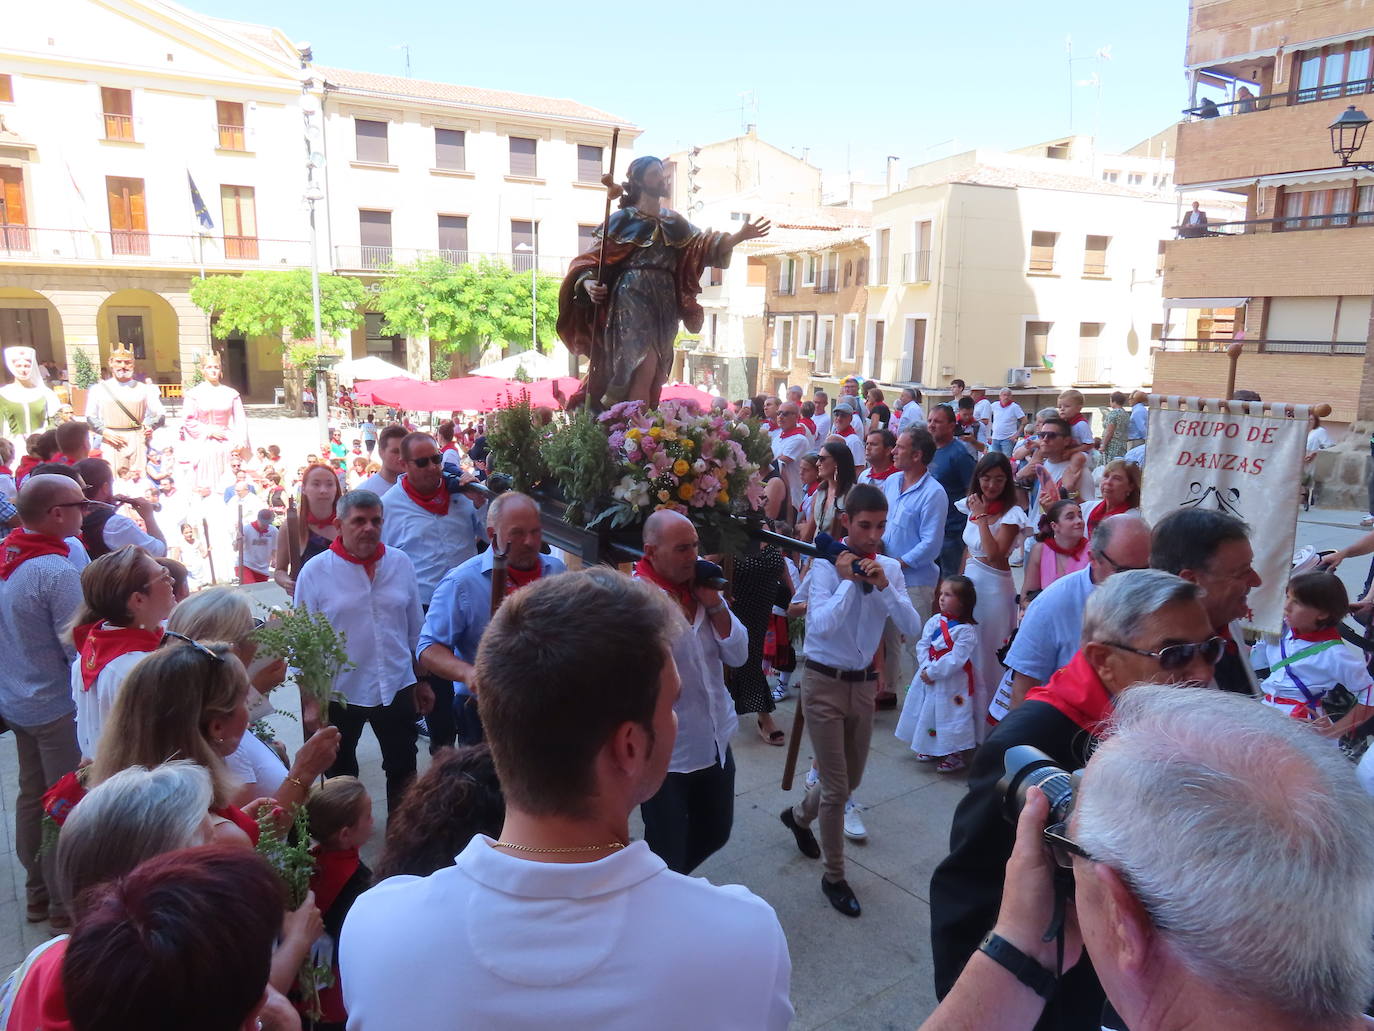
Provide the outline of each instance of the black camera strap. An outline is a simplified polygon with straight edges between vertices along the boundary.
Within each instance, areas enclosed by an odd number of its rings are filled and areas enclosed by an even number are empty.
[[[1047,943],[1053,940],[1056,944],[1056,956],[1055,973],[1056,983],[1061,982],[1064,974],[1065,926],[1067,907],[1074,894],[1074,882],[1072,870],[1056,866],[1053,876],[1054,900],[1050,923],[1042,936],[1042,942]],[[1057,990],[1053,999],[1055,1014],[1055,1026],[1063,1028],[1062,998]]]

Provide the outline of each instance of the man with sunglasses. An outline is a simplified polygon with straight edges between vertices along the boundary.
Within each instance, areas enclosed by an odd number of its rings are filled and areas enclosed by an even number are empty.
[[[1212,636],[1198,585],[1156,570],[1131,570],[1109,578],[1086,602],[1080,651],[1044,685],[1031,690],[1025,702],[1001,722],[974,756],[967,794],[956,810],[950,834],[951,850],[932,876],[930,897],[931,927],[936,992],[943,998],[994,923],[1003,889],[1003,872],[1014,843],[1014,827],[1005,821],[998,782],[1004,772],[1003,754],[1014,745],[1030,745],[1043,751],[1065,770],[1081,770],[1118,694],[1141,682],[1200,686],[1208,684],[1225,643]],[[1103,995],[1089,964],[1084,963],[1060,981],[1059,998],[1063,1016],[1060,1031],[1099,1031]]]

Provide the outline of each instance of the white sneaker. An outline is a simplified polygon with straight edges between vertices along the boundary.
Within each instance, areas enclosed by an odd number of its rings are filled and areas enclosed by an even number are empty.
[[[805,778],[805,787],[809,788],[818,783],[819,779],[818,769],[813,766],[809,768]]]
[[[851,799],[846,805],[844,820],[843,832],[846,838],[856,841],[866,840],[867,834],[866,828],[860,815],[863,807]]]
[[[1369,527],[1374,526],[1374,513],[1364,517],[1360,521],[1360,525],[1364,527]]]

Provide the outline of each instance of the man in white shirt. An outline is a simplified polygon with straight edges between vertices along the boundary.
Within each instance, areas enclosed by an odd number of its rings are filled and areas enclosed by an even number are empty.
[[[1016,440],[1026,422],[1026,414],[1019,404],[1014,401],[1011,389],[1004,386],[999,392],[999,403],[991,408],[991,446],[994,451],[1010,456]]]
[[[674,752],[674,705],[680,687],[672,656],[674,635],[685,631],[664,591],[600,567],[540,580],[510,597],[488,625],[477,667],[480,709],[504,795],[506,815],[499,841],[477,834],[452,866],[425,877],[391,877],[358,898],[345,921],[340,948],[341,978],[351,1031],[471,1027],[527,1029],[548,1025],[626,1031],[710,1028],[714,1031],[782,1031],[791,1023],[790,960],[784,935],[770,906],[741,886],[719,887],[669,871],[644,841],[630,842],[629,813],[659,791]],[[415,981],[416,957],[443,957],[444,976]]]
[[[764,398],[764,426],[773,441],[781,431],[778,422],[778,415],[780,408],[779,399],[775,396],[770,395]]]
[[[902,389],[897,408],[894,414],[896,424],[890,427],[895,435],[908,428],[923,428],[926,422],[924,413],[921,407],[921,393],[918,388],[908,387]]]
[[[408,432],[398,424],[390,424],[383,428],[376,439],[377,453],[381,468],[360,483],[357,489],[370,491],[382,498],[394,486],[405,471],[405,462],[401,455],[401,442]]]
[[[258,511],[254,519],[242,525],[235,546],[242,558],[242,563],[238,569],[240,584],[264,583],[269,579],[272,558],[275,556],[278,530],[274,523],[274,513],[269,507]]]
[[[789,400],[779,408],[779,432],[773,439],[773,454],[780,467],[782,478],[787,488],[789,500],[794,509],[800,505],[804,493],[800,477],[800,459],[811,450],[811,444],[804,428],[799,424],[800,414],[798,403]]]
[[[824,442],[830,433],[832,424],[832,416],[828,410],[829,400],[828,394],[824,390],[816,389],[813,395],[814,412],[812,418],[816,428],[815,439],[817,444]]]
[[[834,409],[833,420],[830,436],[838,437],[849,449],[853,458],[856,472],[862,471],[866,464],[864,449],[864,439],[854,426],[855,410],[848,401],[837,404]]]
[[[860,394],[860,379],[856,376],[848,376],[841,383],[841,395],[837,400],[837,404],[848,404],[863,423],[867,421],[867,412],[864,401]]]
[[[857,482],[882,485],[885,480],[897,470],[891,457],[896,444],[896,436],[892,431],[884,429],[874,429],[865,434],[865,455],[866,467],[858,477]]]
[[[821,889],[834,908],[846,916],[859,917],[862,908],[845,878],[843,821],[846,802],[862,780],[871,738],[877,677],[871,663],[889,617],[901,632],[915,639],[922,626],[902,584],[901,566],[896,559],[877,554],[887,522],[888,502],[882,490],[873,485],[857,485],[849,491],[842,519],[848,535],[843,542],[848,550],[834,562],[813,562],[808,599],[805,667],[801,700],[820,780],[808,788],[801,802],[782,811],[781,820],[793,833],[800,851],[809,858],[825,857]],[[819,818],[821,837],[819,846],[809,826]]]
[[[982,436],[986,439],[992,428],[993,406],[987,395],[986,388],[978,385],[970,389],[970,394],[974,402],[974,416],[986,431]]]
[[[356,747],[365,725],[371,725],[381,749],[389,812],[393,811],[416,772],[416,713],[425,714],[435,703],[427,683],[417,680],[413,656],[421,628],[422,615],[415,568],[406,553],[383,543],[383,503],[373,492],[353,491],[343,496],[337,504],[340,532],[330,549],[305,564],[296,581],[295,604],[325,615],[335,629],[347,634],[346,648],[352,667],[336,676],[333,687],[348,703],[329,702],[329,721],[343,732],[338,757],[326,776],[358,775]]]
[[[118,513],[113,488],[114,472],[102,458],[87,458],[77,463],[75,467],[83,482],[87,499],[95,503],[83,520],[81,535],[92,560],[129,544],[137,545],[157,559],[166,555],[167,545],[155,518],[153,506],[143,498],[132,498],[127,501],[138,513],[146,528],[146,532],[128,517]]]
[[[667,508],[651,515],[644,525],[644,557],[635,565],[635,576],[653,584],[674,601],[687,626],[671,650],[681,682],[681,693],[674,706],[679,730],[666,777],[658,791],[640,807],[648,846],[675,872],[687,874],[727,842],[733,822],[735,766],[729,743],[738,725],[733,702],[724,684],[724,666],[739,666],[747,660],[748,634],[716,589],[695,583],[699,538],[691,520]]]

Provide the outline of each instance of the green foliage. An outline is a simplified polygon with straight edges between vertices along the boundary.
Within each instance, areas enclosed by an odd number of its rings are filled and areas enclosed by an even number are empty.
[[[202,383],[205,379],[203,372],[204,357],[201,353],[197,352],[194,358],[192,375],[188,386],[193,387]]]
[[[331,347],[321,345],[312,339],[295,340],[285,345],[283,352],[283,363],[286,368],[298,368],[313,372],[319,357],[324,354],[338,354],[337,350]]]
[[[72,358],[74,386],[81,389],[88,389],[99,382],[99,373],[86,350],[78,347],[73,349]]]
[[[273,817],[273,807],[263,805],[255,816],[260,836],[255,850],[264,857],[281,879],[285,887],[289,909],[297,909],[305,901],[315,867],[314,857],[310,853],[310,841],[307,809],[303,804],[295,807],[293,823],[284,834]],[[333,983],[332,967],[327,963],[315,964],[308,954],[297,976],[297,985],[303,1010],[310,1019],[318,1021],[321,1015],[319,992]]]
[[[213,334],[221,339],[231,336],[283,335],[296,340],[315,337],[310,271],[306,269],[279,271],[253,271],[238,275],[220,275],[192,281],[190,300],[214,318]],[[362,307],[366,296],[362,283],[358,279],[322,273],[319,277],[321,326],[323,334],[333,337],[358,327],[363,321]]]
[[[608,444],[607,435],[587,406],[582,406],[573,416],[570,422],[546,438],[541,449],[542,457],[549,473],[560,485],[569,501],[565,515],[567,522],[582,526],[586,519],[585,505],[578,503],[599,501],[609,494],[619,475],[618,463]]]
[[[507,395],[506,403],[488,415],[486,439],[489,450],[489,470],[510,475],[514,490],[526,492],[547,478],[548,470],[542,452],[546,428],[538,423],[528,394],[522,391],[518,396]]]
[[[313,613],[303,605],[276,610],[273,619],[254,633],[263,656],[284,658],[296,672],[296,682],[303,696],[312,698],[318,703],[322,725],[327,725],[328,705],[330,701],[345,702],[333,687],[335,678],[341,673],[354,667],[345,650],[346,634],[336,630],[323,613]]]
[[[438,256],[408,264],[390,266],[374,306],[384,317],[383,332],[428,337],[433,348],[435,364],[454,355],[476,355],[493,341],[512,346],[531,339],[531,272],[519,272],[500,262],[484,259],[475,264],[455,265]],[[540,274],[537,286],[537,327],[540,349],[547,351],[555,339],[560,279]]]

